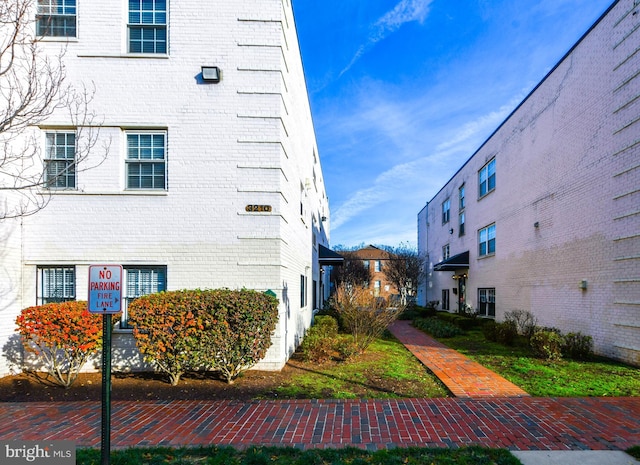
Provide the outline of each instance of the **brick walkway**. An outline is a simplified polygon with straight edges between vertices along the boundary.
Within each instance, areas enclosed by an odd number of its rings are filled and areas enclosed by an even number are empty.
[[[508,397],[520,397],[530,395],[522,389],[490,370],[442,344],[431,337],[411,326],[410,321],[396,321],[389,328],[393,335],[401,342],[426,366],[444,383],[454,396],[463,398]]]
[[[174,446],[215,444],[242,447],[249,445],[273,445],[305,448],[355,446],[371,450],[399,446],[455,447],[474,444],[518,450],[622,450],[640,443],[640,398],[534,398],[508,387],[502,391],[503,382],[487,378],[488,374],[457,358],[431,339],[400,321],[391,329],[420,359],[445,380],[457,398],[421,399],[318,401],[310,400],[235,402],[224,401],[112,402],[111,444],[113,448],[158,445]],[[81,447],[100,447],[101,421],[101,406],[99,402],[52,402],[48,403],[0,403],[0,440],[71,440]],[[436,353],[442,361],[436,363]]]
[[[293,446],[302,448],[356,446],[368,449],[407,446],[452,447],[474,444],[518,450],[622,450],[640,443],[640,398],[616,398],[560,399],[524,397],[520,398],[465,399],[453,398],[427,399],[319,401],[259,401],[246,403],[218,401],[113,402],[111,443],[113,448],[156,445],[174,446],[215,444],[242,447],[249,445]],[[0,403],[0,439],[43,440],[73,440],[79,446],[100,447],[100,403],[78,402],[46,403]]]

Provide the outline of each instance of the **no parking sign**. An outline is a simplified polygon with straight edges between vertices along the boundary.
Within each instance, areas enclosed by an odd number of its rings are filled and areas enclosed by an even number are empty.
[[[89,268],[89,281],[88,310],[93,313],[108,314],[120,313],[122,306],[122,281],[123,269],[121,265],[91,265]]]

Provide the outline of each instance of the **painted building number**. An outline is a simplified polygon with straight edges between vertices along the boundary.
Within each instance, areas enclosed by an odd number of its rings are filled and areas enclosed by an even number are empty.
[[[91,265],[89,268],[89,289],[88,308],[90,312],[103,314],[120,313],[122,306],[122,266],[118,265]]]

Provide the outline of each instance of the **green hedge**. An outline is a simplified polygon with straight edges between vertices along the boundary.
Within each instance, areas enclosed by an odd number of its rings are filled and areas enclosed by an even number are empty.
[[[182,374],[194,370],[218,370],[229,384],[241,373],[262,359],[271,344],[271,334],[275,328],[278,316],[278,300],[273,296],[250,290],[201,290],[197,289],[165,292],[143,296],[133,301],[128,308],[129,316],[137,346],[147,361],[168,374],[173,385],[177,384]]]

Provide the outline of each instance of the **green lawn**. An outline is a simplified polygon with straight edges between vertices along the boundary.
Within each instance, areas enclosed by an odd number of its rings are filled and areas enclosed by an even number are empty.
[[[311,364],[297,365],[297,372],[290,382],[275,389],[278,398],[332,398],[337,399],[423,397],[446,397],[448,392],[441,382],[400,343],[394,337],[386,337],[377,340],[363,353],[346,362],[329,363],[317,365]]]
[[[640,369],[614,361],[596,357],[588,361],[565,360],[552,362],[533,357],[524,340],[520,339],[515,346],[509,347],[486,340],[480,330],[474,329],[466,332],[466,334],[449,338],[440,338],[439,341],[456,350],[496,372],[534,396],[549,397],[623,396],[640,396]]]

